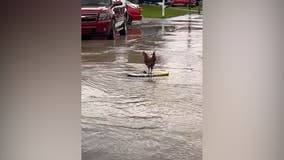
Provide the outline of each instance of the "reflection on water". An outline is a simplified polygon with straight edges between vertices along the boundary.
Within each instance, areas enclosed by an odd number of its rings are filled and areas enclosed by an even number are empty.
[[[202,18],[198,16],[184,16],[150,24],[131,26],[127,37],[120,36],[116,41],[104,40],[90,40],[82,41],[82,133],[82,160],[202,160],[202,103]],[[146,70],[141,52],[143,50],[155,50],[158,58],[155,70],[166,70],[170,72],[170,76],[166,77],[140,78],[126,77],[126,73]]]

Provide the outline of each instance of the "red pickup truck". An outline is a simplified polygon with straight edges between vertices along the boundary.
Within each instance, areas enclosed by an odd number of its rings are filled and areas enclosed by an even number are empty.
[[[94,35],[101,36],[99,35],[107,36],[108,39],[115,39],[116,35],[116,32],[118,32],[122,35],[126,35],[127,33],[127,28],[126,9],[124,4],[123,6],[121,1],[105,0],[81,0],[81,31],[83,36],[86,35]]]

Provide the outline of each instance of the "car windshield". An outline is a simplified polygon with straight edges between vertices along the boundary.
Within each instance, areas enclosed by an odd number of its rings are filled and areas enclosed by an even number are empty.
[[[81,0],[81,6],[106,6],[111,4],[111,1],[109,0]]]

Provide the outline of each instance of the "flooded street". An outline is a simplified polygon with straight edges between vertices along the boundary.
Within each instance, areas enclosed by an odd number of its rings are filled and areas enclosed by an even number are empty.
[[[141,24],[135,24],[129,27],[127,36],[120,36],[115,40],[106,40],[98,39],[82,40],[82,76],[81,80],[82,90],[82,117],[81,121],[82,127],[82,160],[202,160],[202,111],[203,113],[202,103],[202,16],[198,15],[184,16],[162,20],[149,20],[149,22]],[[141,72],[147,70],[143,60],[142,50],[152,51],[156,51],[157,60],[154,70],[168,71],[170,76],[146,78],[127,77],[127,73],[134,72]]]

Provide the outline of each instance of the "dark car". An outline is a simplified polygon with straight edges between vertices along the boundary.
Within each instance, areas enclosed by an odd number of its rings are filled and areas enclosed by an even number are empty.
[[[139,0],[139,4],[145,3],[146,4],[158,4],[156,5],[161,4],[162,4],[163,0]],[[169,5],[171,4],[171,0],[166,0],[164,1],[165,3],[164,4],[168,6]]]
[[[116,32],[118,32],[122,35],[126,35],[127,34],[127,30],[126,9],[124,5],[123,6],[121,1],[103,0],[81,0],[81,26],[82,36],[87,35],[100,35],[107,36],[108,39],[114,39],[116,35]]]

